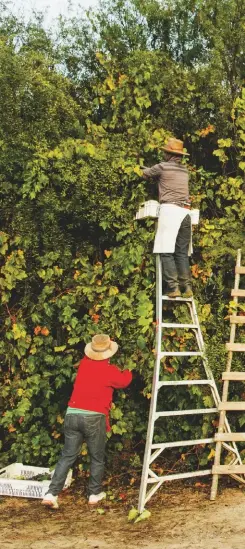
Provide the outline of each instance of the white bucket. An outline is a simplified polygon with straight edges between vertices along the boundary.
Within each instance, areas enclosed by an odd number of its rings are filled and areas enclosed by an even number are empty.
[[[190,213],[191,219],[192,226],[193,225],[197,225],[199,223],[199,219],[200,211],[199,209],[191,209],[189,213]]]

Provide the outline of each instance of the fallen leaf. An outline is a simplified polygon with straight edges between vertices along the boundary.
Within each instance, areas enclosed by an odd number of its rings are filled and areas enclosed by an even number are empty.
[[[145,520],[146,520],[151,516],[151,512],[147,510],[144,510],[138,517],[135,521],[135,523]]]
[[[132,521],[136,519],[138,515],[139,514],[137,509],[136,508],[132,508],[129,512],[128,517],[128,521]]]

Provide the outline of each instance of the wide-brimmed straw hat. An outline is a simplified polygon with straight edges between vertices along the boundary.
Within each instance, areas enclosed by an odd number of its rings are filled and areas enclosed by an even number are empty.
[[[177,155],[188,155],[189,157],[189,153],[185,152],[183,149],[183,141],[173,138],[169,138],[169,139],[165,146],[163,147],[162,147],[164,151]]]
[[[113,356],[117,352],[118,348],[118,344],[110,339],[109,335],[103,334],[98,334],[92,337],[92,341],[86,345],[84,351],[86,355],[90,358],[94,360],[102,360],[107,359]]]

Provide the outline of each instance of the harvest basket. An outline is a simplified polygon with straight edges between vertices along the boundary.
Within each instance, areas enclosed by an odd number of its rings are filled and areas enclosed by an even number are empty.
[[[153,218],[157,218],[159,217],[160,207],[160,203],[157,201],[153,200],[149,200],[144,203],[140,206],[135,218],[136,220],[143,219],[147,217]],[[191,209],[186,212],[190,215],[192,225],[197,225],[199,222],[199,216],[200,212],[199,209]]]
[[[149,200],[142,204],[139,209],[136,215],[135,219],[142,219],[146,217],[157,218],[158,218],[159,214],[159,209],[160,205],[158,201],[153,200]]]
[[[32,498],[42,499],[48,489],[54,471],[51,472],[49,468],[30,466],[32,465],[24,465],[21,463],[14,463],[0,470],[0,495],[4,496],[8,496]],[[67,476],[63,490],[70,486],[72,479],[72,471],[70,470]],[[38,475],[50,475],[50,480],[33,480],[32,478]]]

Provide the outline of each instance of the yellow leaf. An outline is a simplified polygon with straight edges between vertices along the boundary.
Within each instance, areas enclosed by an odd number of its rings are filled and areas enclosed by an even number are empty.
[[[76,281],[79,276],[80,272],[79,270],[78,270],[76,270],[73,277]]]
[[[135,521],[135,525],[136,523],[147,519],[150,518],[151,514],[151,512],[145,509],[136,519]]]
[[[18,396],[22,396],[24,392],[25,391],[21,388],[20,387],[17,391]]]
[[[53,438],[57,439],[62,435],[56,431],[53,431],[52,434]]]
[[[115,88],[115,84],[111,76],[109,76],[105,81],[105,82],[110,89],[110,90],[114,90]]]
[[[64,420],[65,419],[60,416],[62,415],[58,415],[56,419],[58,423],[63,424]]]
[[[93,144],[91,143],[86,143],[86,145],[87,151],[90,156],[94,156],[95,154],[95,148]]]
[[[215,455],[215,449],[211,449],[211,450],[208,456],[208,460],[211,460]]]
[[[138,510],[136,508],[132,508],[129,512],[128,517],[128,521],[132,521],[136,519],[139,514]]]
[[[143,174],[142,167],[141,169],[140,165],[136,165],[133,170],[133,172],[140,176],[141,178]]]
[[[121,84],[125,82],[128,78],[126,75],[123,74],[119,76],[119,83]]]
[[[108,250],[104,250],[104,253],[107,258],[109,258],[111,256],[112,252],[113,251]]]
[[[25,338],[26,336],[26,330],[16,323],[14,323],[12,328],[14,336],[15,341],[16,340],[21,338]]]
[[[88,451],[86,443],[83,443],[81,450],[81,455],[86,456],[88,453]]]
[[[36,347],[32,347],[29,352],[32,356],[33,355],[36,354],[37,350],[37,348]]]
[[[64,346],[58,346],[54,347],[54,351],[57,352],[62,352],[66,349],[66,345],[62,345]]]
[[[202,308],[202,313],[205,318],[206,318],[210,315],[211,309],[211,305],[209,304],[205,304]]]
[[[117,295],[119,292],[118,288],[114,286],[112,286],[111,288],[110,286],[109,292],[109,296]]]

